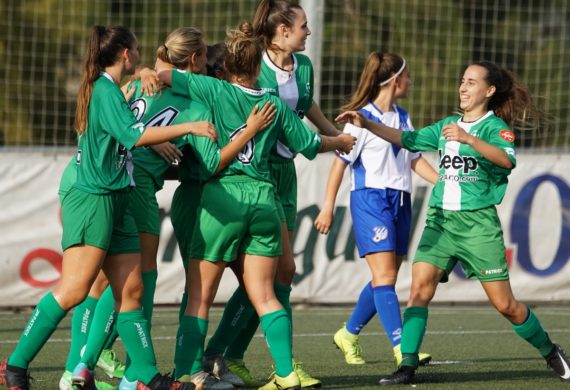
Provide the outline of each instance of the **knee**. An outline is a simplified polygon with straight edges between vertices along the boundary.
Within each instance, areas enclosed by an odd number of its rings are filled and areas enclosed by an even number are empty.
[[[497,311],[512,322],[523,322],[519,319],[526,317],[526,308],[513,298],[511,299],[503,299],[498,301],[494,301],[493,304]]]
[[[69,310],[82,303],[86,298],[88,294],[89,290],[86,288],[74,288],[72,289],[60,289],[54,290],[53,294],[56,299],[61,307],[65,310]]]
[[[294,261],[286,261],[281,263],[281,259],[277,272],[275,280],[278,284],[288,285],[292,284],[296,271],[296,266]]]
[[[410,290],[409,306],[427,306],[433,297],[435,292],[435,288],[432,284],[425,281],[412,281],[411,292]]]
[[[122,292],[120,297],[116,298],[116,304],[119,305],[123,302],[136,302],[140,303],[142,298],[143,292],[143,286],[142,281],[139,283],[132,283],[125,285]]]

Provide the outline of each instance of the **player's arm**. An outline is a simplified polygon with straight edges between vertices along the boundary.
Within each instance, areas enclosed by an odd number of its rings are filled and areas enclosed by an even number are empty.
[[[319,153],[323,153],[336,150],[346,154],[350,153],[356,142],[357,138],[350,134],[344,133],[339,134],[341,135],[330,137],[332,136],[321,135],[321,142],[320,146]]]
[[[438,178],[438,174],[433,168],[427,161],[426,159],[421,156],[411,161],[411,169],[417,174],[425,180],[433,184],[437,183]]]
[[[306,117],[315,125],[321,135],[334,136],[338,135],[342,132],[336,128],[325,116],[322,112],[319,106],[313,101],[311,107],[306,114]]]
[[[276,111],[274,104],[269,101],[267,101],[260,111],[257,105],[254,106],[247,120],[245,129],[228,144],[221,149],[219,162],[215,172],[216,174],[226,168],[229,164],[255,135],[269,126],[275,117]]]
[[[486,159],[499,167],[507,169],[511,169],[514,167],[513,163],[505,152],[505,151],[498,147],[488,143],[470,134],[469,134],[456,123],[452,122],[443,127],[443,134],[447,141],[455,141],[469,145],[479,153]]]
[[[337,196],[347,163],[337,156],[333,163],[329,174],[325,196],[325,200],[323,206],[314,223],[315,228],[322,234],[328,234],[332,225],[334,218],[333,213]]]
[[[350,123],[362,128],[366,128],[372,133],[390,143],[403,147],[402,138],[402,132],[401,130],[386,126],[382,124],[369,120],[360,113],[356,111],[347,111],[340,114],[335,120],[340,123]]]

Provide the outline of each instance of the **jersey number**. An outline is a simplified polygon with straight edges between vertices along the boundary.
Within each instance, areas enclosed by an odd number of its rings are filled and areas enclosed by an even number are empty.
[[[247,143],[242,150],[235,158],[242,164],[251,164],[254,158],[255,141],[252,137]],[[246,126],[245,124],[233,131],[230,135],[230,140],[234,140],[240,133],[242,133]]]
[[[159,126],[167,126],[171,124],[179,113],[180,111],[170,106],[165,108],[146,121],[145,125],[146,127]],[[147,102],[143,99],[137,99],[131,103],[130,107],[137,120],[141,120],[146,112],[147,106]]]

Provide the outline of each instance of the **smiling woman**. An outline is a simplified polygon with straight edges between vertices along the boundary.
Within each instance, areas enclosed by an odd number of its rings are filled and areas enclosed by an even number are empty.
[[[495,207],[503,199],[508,181],[507,177],[516,164],[514,137],[510,127],[537,111],[527,90],[519,84],[510,72],[490,62],[480,62],[469,65],[465,70],[459,89],[462,116],[451,116],[415,132],[402,132],[372,121],[355,111],[342,113],[336,120],[353,122],[358,126],[367,128],[378,136],[412,151],[439,151],[439,177],[431,195],[425,228],[418,246],[412,269],[412,286],[403,322],[401,349],[403,358],[401,366],[392,376],[379,380],[381,385],[394,385],[412,382],[419,362],[418,353],[427,326],[428,306],[440,282],[445,282],[456,263],[460,263],[467,277],[478,279],[495,309],[511,322],[514,331],[538,350],[552,370],[563,380],[570,381],[569,361],[561,347],[553,343],[530,308],[516,300],[511,289],[501,225]]]

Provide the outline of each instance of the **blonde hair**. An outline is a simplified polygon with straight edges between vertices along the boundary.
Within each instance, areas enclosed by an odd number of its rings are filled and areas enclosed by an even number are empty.
[[[263,47],[262,42],[253,33],[252,25],[249,22],[245,21],[239,25],[238,29],[228,31],[226,41],[227,52],[225,62],[227,72],[233,76],[250,78],[254,76],[261,62]]]
[[[164,43],[157,50],[156,54],[159,59],[174,66],[179,69],[183,69],[187,68],[192,55],[195,54],[202,55],[203,45],[203,34],[199,29],[192,27],[182,27],[175,30],[168,35]]]
[[[378,96],[384,82],[389,82],[399,71],[401,72],[405,66],[405,60],[399,55],[392,53],[371,52],[368,57],[363,70],[357,87],[354,93],[347,103],[340,109],[344,111],[357,110],[363,107]]]

